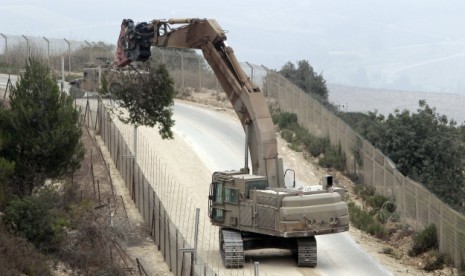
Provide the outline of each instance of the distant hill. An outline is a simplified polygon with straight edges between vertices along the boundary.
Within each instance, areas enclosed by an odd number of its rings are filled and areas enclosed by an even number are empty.
[[[403,91],[357,87],[327,83],[329,94],[329,101],[339,106],[342,111],[346,111],[365,112],[377,110],[379,114],[387,115],[394,112],[395,109],[403,110],[416,111],[418,107],[418,101],[424,99],[431,107],[435,107],[438,113],[446,115],[449,119],[453,119],[460,124],[465,122],[465,111],[464,107],[465,101],[465,95],[442,93]]]

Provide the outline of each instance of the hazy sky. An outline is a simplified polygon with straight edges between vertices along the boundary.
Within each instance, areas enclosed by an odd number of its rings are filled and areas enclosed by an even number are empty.
[[[322,72],[328,82],[361,86],[442,92],[465,93],[465,1],[461,0],[322,0],[318,1],[310,0],[208,1],[204,0],[192,1],[115,1],[81,0],[77,1],[53,0],[0,0],[0,33],[15,35],[41,36],[79,40],[116,42],[122,18],[131,18],[136,22],[162,18],[184,18],[188,17],[215,18],[227,32],[228,42],[240,60],[278,69],[288,61],[308,60],[318,72]]]

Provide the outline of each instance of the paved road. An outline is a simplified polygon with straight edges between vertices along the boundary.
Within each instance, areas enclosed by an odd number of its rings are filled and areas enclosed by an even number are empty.
[[[244,136],[242,128],[237,120],[225,114],[196,107],[188,104],[177,102],[174,108],[174,117],[177,122],[173,130],[187,142],[211,171],[237,169],[243,166],[244,154]],[[348,233],[339,233],[341,234],[326,235],[317,237],[318,249],[318,266],[314,270],[317,274],[324,275],[393,275],[388,271],[369,255],[352,239]],[[291,256],[282,256],[287,261],[291,260]]]

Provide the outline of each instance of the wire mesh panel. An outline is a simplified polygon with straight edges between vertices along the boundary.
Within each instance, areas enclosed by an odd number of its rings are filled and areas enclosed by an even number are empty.
[[[404,193],[405,201],[404,200],[405,208],[404,219],[406,219],[412,225],[413,225],[416,229],[418,225],[417,222],[417,214],[416,187],[415,182],[408,178],[406,178],[404,189]]]
[[[384,165],[384,157],[379,150],[375,149],[374,152],[374,183],[373,183],[376,189],[377,193],[382,194],[384,194],[384,190],[385,186],[384,183],[385,179],[384,178],[385,174]]]
[[[395,165],[394,167],[392,163],[390,163],[387,157],[385,157],[384,168],[384,196],[388,197],[389,198],[395,198],[395,184],[396,186],[395,177]]]
[[[373,181],[374,175],[374,162],[373,157],[375,148],[369,143],[365,141],[363,145],[363,157],[362,155],[363,160],[364,180],[363,184],[370,185],[374,185]]]
[[[451,256],[455,256],[455,246],[457,242],[455,234],[456,232],[456,216],[454,211],[446,207],[447,208],[442,208],[442,223],[440,224],[441,230],[441,242],[442,242],[441,246],[442,250]]]
[[[416,185],[417,199],[417,222],[419,226],[419,227],[423,228],[429,225],[430,224],[429,217],[430,219],[430,214],[429,214],[431,210],[430,197],[429,199],[430,192],[425,189],[422,185]]]

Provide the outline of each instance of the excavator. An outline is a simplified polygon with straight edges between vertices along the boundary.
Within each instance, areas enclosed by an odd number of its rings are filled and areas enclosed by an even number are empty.
[[[343,201],[344,190],[333,185],[333,178],[329,176],[324,177],[319,185],[295,187],[286,187],[282,159],[278,156],[276,132],[264,93],[247,76],[239,64],[232,48],[227,46],[225,32],[214,19],[189,18],[185,19],[155,20],[135,24],[130,18],[123,20],[119,37],[116,58],[116,66],[123,67],[133,62],[144,62],[150,59],[152,46],[161,47],[199,49],[212,69],[227,96],[241,123],[245,133],[245,165],[241,169],[213,173],[208,200],[209,206],[209,217],[212,224],[219,227],[219,245],[224,266],[228,268],[239,268],[244,266],[246,250],[274,248],[291,250],[297,258],[297,266],[312,267],[317,266],[317,246],[315,236],[343,232],[349,229],[348,205]],[[248,157],[250,151],[252,172],[250,172]]]

